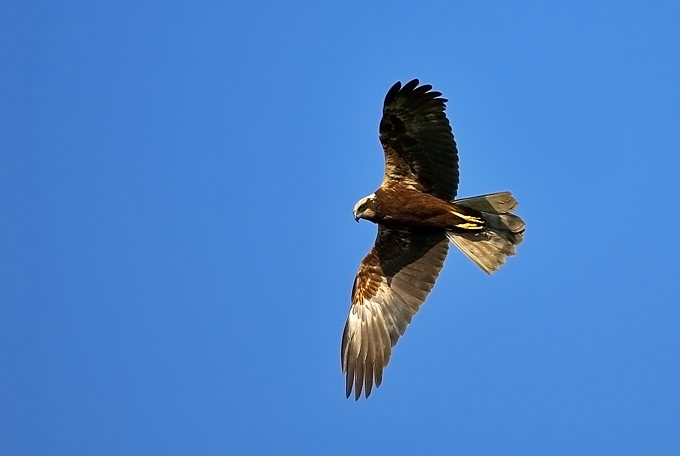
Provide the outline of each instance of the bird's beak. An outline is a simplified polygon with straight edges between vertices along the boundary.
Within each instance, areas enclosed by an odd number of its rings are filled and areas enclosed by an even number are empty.
[[[352,214],[354,215],[354,218],[357,223],[359,222],[359,217],[356,213]]]

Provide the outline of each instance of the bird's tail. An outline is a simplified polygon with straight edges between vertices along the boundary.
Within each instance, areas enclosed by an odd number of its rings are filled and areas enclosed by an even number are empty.
[[[462,232],[447,231],[447,237],[454,244],[483,270],[489,274],[499,269],[501,265],[505,263],[506,257],[514,255],[516,251],[515,246],[522,243],[525,224],[523,220],[512,213],[519,205],[510,192],[504,192],[457,200],[452,203],[481,212],[481,217],[485,222],[485,226],[482,230]]]

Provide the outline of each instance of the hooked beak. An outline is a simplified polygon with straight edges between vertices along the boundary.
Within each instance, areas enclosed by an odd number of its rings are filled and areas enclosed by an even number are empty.
[[[358,223],[359,221],[359,216],[355,213],[353,213],[355,221]]]

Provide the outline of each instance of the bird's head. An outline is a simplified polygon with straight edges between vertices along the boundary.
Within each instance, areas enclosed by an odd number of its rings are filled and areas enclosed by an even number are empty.
[[[354,217],[357,222],[361,219],[365,219],[370,220],[376,215],[374,201],[375,194],[372,194],[360,200],[355,206],[353,212]]]

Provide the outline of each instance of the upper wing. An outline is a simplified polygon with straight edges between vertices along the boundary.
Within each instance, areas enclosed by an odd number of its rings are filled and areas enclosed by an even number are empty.
[[[370,395],[374,379],[377,387],[381,385],[383,368],[388,364],[392,349],[431,290],[443,266],[449,243],[444,232],[415,232],[403,229],[398,230],[379,225],[378,235],[374,246],[362,262],[354,282],[350,312],[343,334],[341,356],[343,372],[346,376],[346,396],[350,395],[354,384],[355,398],[359,399],[364,385],[366,398]]]
[[[386,95],[380,127],[380,139],[386,156],[386,169],[383,185],[387,187],[400,184],[431,193],[443,199],[451,200],[455,197],[459,179],[457,149],[449,122],[444,113],[446,99],[440,98],[441,93],[431,90],[430,84],[418,87],[419,81],[414,79],[402,87],[400,82],[396,83]]]

